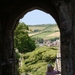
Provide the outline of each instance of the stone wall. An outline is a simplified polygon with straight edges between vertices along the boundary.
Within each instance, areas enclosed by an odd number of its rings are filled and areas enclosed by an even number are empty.
[[[70,11],[69,7],[71,4],[72,3],[67,4],[63,1],[60,2],[61,4],[59,8],[60,8],[60,14],[59,12],[60,16],[60,20],[61,26],[60,25],[61,38],[61,61],[62,71],[62,75],[65,75],[63,74],[68,75],[72,75],[73,73],[72,62],[72,58],[71,45],[71,39],[72,35],[71,37],[72,24],[72,20],[70,16],[70,12],[68,11]]]

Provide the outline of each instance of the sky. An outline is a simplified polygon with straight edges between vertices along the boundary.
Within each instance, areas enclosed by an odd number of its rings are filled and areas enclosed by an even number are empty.
[[[38,9],[34,10],[33,10],[25,14],[23,18],[19,20],[21,21],[19,22],[23,22],[27,25],[31,25],[44,24],[56,24],[56,23],[52,16],[51,15],[40,10],[36,10]]]

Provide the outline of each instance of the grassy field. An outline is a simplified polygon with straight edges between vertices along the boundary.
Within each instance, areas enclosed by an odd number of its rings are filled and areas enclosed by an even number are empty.
[[[44,39],[48,39],[58,37],[60,37],[60,32],[58,26],[56,24],[52,25],[48,24],[46,25],[35,25],[29,26],[29,29],[33,31],[36,30],[41,30],[39,32],[35,32],[29,33],[29,36],[33,37],[31,38],[35,38],[39,37]]]

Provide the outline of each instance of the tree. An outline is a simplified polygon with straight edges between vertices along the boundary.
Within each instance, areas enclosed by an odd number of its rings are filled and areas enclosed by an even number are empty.
[[[19,23],[17,27],[14,31],[14,47],[20,50],[18,51],[22,53],[23,53],[32,51],[36,48],[35,43],[28,35],[28,30],[29,30],[28,26],[23,23]]]

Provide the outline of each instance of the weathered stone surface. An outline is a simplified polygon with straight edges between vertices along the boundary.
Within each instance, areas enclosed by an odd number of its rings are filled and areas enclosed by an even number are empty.
[[[13,36],[14,36],[13,32],[16,27],[17,24],[20,18],[21,18],[28,12],[34,9],[39,9],[44,11],[52,15],[53,17],[56,21],[60,30],[60,38],[61,44],[60,49],[61,47],[61,65],[62,75],[75,75],[75,70],[74,72],[75,68],[74,66],[75,64],[75,1],[73,0],[0,0],[0,75],[16,75],[15,70],[15,60],[14,51],[14,47],[13,42],[14,44]]]

